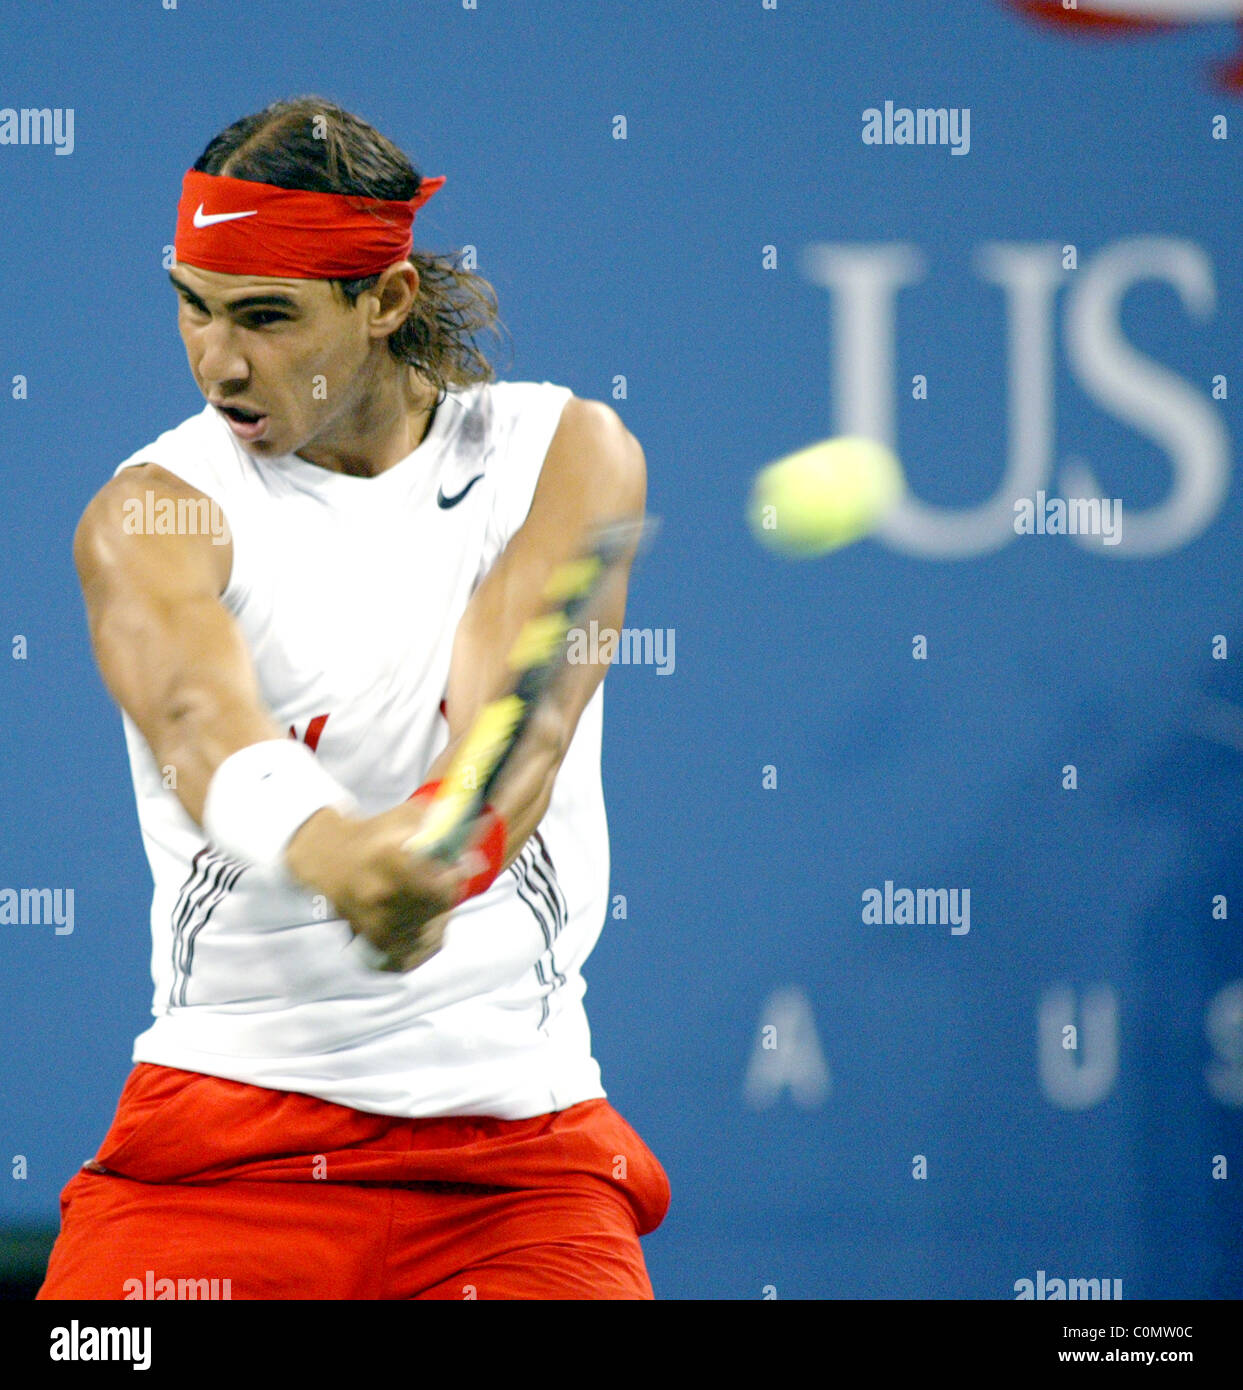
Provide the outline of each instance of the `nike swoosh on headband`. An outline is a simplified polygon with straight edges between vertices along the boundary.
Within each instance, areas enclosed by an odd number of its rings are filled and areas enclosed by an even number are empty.
[[[205,215],[204,206],[201,202],[193,215],[193,224],[197,229],[236,219],[257,215],[258,210]]]
[[[484,475],[480,474],[475,476],[456,494],[450,497],[445,496],[442,488],[438,489],[437,504],[442,509],[450,509],[462,501],[471,489]]]

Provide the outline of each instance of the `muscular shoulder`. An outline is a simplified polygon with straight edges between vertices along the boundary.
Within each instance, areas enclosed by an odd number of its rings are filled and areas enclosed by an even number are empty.
[[[227,522],[216,501],[154,462],[123,468],[97,492],[85,509],[75,531],[73,552],[80,579],[84,585],[120,571],[164,567],[172,574],[201,573],[207,576],[219,594],[227,586],[232,558]]]
[[[576,489],[586,486],[608,498],[618,514],[642,512],[646,490],[646,460],[641,446],[612,407],[603,402],[571,396],[565,405],[545,461],[540,489],[551,492],[568,485]]]

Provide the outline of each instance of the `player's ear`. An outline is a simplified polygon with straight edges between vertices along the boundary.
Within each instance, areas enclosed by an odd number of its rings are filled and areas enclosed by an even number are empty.
[[[375,285],[359,297],[358,306],[363,307],[369,315],[369,329],[374,336],[384,336],[395,331],[404,323],[418,294],[420,281],[418,272],[408,260],[389,267],[383,271]]]

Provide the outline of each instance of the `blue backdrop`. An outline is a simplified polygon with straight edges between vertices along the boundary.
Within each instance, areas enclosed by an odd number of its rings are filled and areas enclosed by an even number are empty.
[[[1212,63],[1233,53],[1230,26],[1198,23],[1109,41],[1043,26],[1001,1],[837,6],[818,0],[570,0],[327,4],[66,1],[5,9],[0,106],[62,112],[50,143],[7,143],[0,111],[0,430],[2,886],[74,889],[74,926],[0,924],[6,1004],[0,1023],[0,1223],[52,1225],[58,1190],[102,1138],[148,1012],[148,891],[119,720],[94,671],[69,550],[76,517],[119,459],[202,406],[182,353],[163,267],[181,175],[217,129],[279,97],[318,91],[367,117],[448,185],[419,218],[420,245],[475,248],[513,337],[508,379],[549,379],[613,404],[645,447],[661,538],[634,580],[628,625],[675,631],[676,667],[618,666],[607,680],[605,768],[619,915],[588,964],[588,1008],[609,1094],[666,1164],[674,1206],[646,1247],[658,1296],[1014,1298],[1023,1279],[1121,1279],[1122,1297],[1239,1297],[1243,1071],[1241,610],[1235,453],[1242,302],[1237,214],[1243,102],[1213,84]],[[744,524],[749,481],[763,462],[829,434],[858,431],[891,438],[911,491],[880,537],[798,564],[760,547]],[[1013,500],[1038,495],[1121,499],[1122,540],[1014,532]],[[863,893],[886,886],[970,890],[970,928],[865,920]],[[970,142],[898,144],[902,109],[941,108]]]

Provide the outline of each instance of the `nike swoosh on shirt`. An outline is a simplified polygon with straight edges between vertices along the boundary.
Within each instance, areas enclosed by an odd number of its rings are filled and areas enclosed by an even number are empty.
[[[257,215],[257,210],[216,214],[205,214],[204,206],[201,202],[194,214],[192,219],[194,227],[201,228],[236,219]]]
[[[462,501],[470,490],[484,475],[480,474],[472,478],[457,494],[447,497],[444,493],[442,488],[438,490],[437,503],[441,509],[450,509]]]

